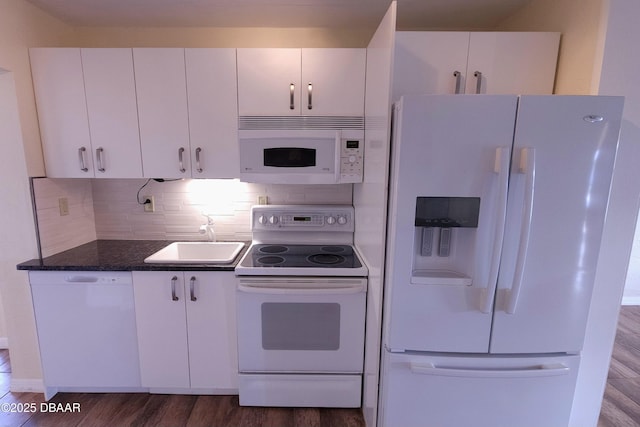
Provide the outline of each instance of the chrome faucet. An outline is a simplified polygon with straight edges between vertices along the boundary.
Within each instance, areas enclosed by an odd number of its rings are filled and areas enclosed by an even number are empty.
[[[201,225],[199,230],[201,235],[202,234],[206,234],[207,236],[207,240],[211,242],[215,242],[216,241],[216,237],[214,227],[214,222],[212,218],[207,214],[203,214],[207,219],[207,224],[205,224]]]

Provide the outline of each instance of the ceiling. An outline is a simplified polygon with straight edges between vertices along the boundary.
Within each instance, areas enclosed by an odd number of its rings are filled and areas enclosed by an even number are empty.
[[[391,0],[28,0],[33,4],[73,26],[104,27],[288,27],[310,27],[359,28],[375,29],[387,10]],[[490,29],[531,0],[398,0],[398,29],[424,29],[429,28],[452,29]]]

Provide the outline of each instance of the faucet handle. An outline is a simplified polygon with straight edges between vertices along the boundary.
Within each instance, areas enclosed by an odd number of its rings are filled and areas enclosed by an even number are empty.
[[[214,223],[213,219],[210,214],[205,213],[201,213],[201,215],[206,217],[207,219],[207,225],[214,225]]]

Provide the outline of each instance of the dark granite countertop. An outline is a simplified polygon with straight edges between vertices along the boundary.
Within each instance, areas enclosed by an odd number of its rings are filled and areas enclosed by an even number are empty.
[[[212,264],[144,264],[144,259],[173,242],[172,241],[156,240],[96,240],[60,253],[41,259],[35,259],[24,262],[17,266],[17,270],[99,271],[166,271],[170,270],[181,271],[207,270],[214,271],[232,271],[248,248],[249,243],[245,241],[245,246],[233,263],[216,265]]]

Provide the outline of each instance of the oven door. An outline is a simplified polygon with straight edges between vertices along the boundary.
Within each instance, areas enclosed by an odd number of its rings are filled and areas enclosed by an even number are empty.
[[[363,367],[365,309],[367,282],[365,278],[240,277],[238,281],[237,306],[239,371],[243,373],[277,372],[282,373],[362,373]]]
[[[241,130],[239,134],[240,168],[240,180],[248,182],[275,183],[328,184],[337,183],[340,175],[340,154],[341,132],[328,130],[287,130],[269,131]]]

